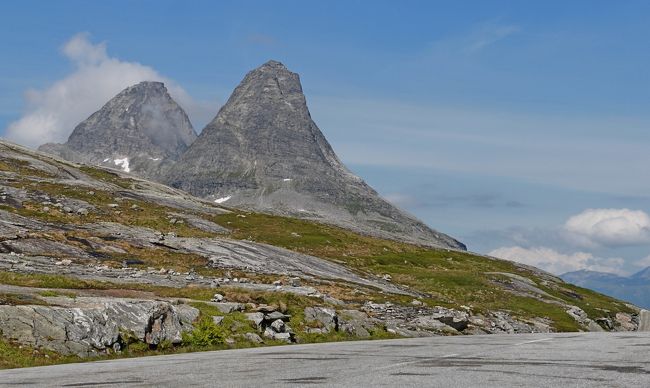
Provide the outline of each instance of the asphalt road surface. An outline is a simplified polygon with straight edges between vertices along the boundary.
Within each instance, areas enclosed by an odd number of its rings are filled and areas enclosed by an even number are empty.
[[[279,386],[366,387],[506,387],[514,386],[549,387],[650,387],[650,333],[567,333],[561,334],[499,335],[445,337],[300,345],[184,354],[0,371],[0,386],[85,387],[161,387],[275,387]]]

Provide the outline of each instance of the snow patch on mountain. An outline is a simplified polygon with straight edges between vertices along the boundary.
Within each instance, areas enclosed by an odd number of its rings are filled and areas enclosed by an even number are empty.
[[[131,171],[130,168],[129,162],[129,158],[127,157],[119,159],[117,159],[113,160],[115,165],[120,167],[123,171],[127,172],[127,173]]]
[[[214,200],[215,203],[220,204],[225,202],[229,200],[233,196],[225,196],[227,197],[222,197]]]

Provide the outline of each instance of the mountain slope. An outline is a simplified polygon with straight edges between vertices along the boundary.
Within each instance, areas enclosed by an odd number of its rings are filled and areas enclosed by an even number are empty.
[[[639,306],[650,309],[650,266],[628,277],[619,276],[615,274],[583,270],[566,273],[560,276],[564,280],[583,287],[589,288],[610,296],[626,300]]]
[[[269,344],[415,336],[595,330],[636,331],[639,310],[617,300],[567,283],[539,269],[466,252],[429,248],[357,234],[345,229],[305,220],[224,208],[181,191],[115,170],[74,164],[0,140],[0,368],[69,361],[71,357],[130,355],[254,346]]]
[[[122,91],[91,116],[76,127],[65,144],[45,144],[38,149],[74,161],[116,167],[144,177],[156,177],[161,169],[178,159],[197,137],[185,112],[171,97],[162,82],[141,82]]]
[[[372,235],[432,246],[465,249],[463,244],[446,235],[433,230],[412,216],[398,209],[384,200],[360,178],[351,173],[340,161],[319,129],[311,118],[298,74],[291,72],[280,62],[270,61],[248,73],[212,122],[207,125],[199,137],[168,172],[164,181],[174,187],[180,188],[198,196],[209,198],[225,205],[314,220],[341,226]]]

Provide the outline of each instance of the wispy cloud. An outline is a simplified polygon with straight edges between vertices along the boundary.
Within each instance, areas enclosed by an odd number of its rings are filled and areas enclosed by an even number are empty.
[[[518,200],[508,199],[499,194],[485,193],[470,193],[461,195],[429,192],[425,186],[416,187],[411,193],[390,193],[385,195],[385,199],[398,206],[408,208],[412,208],[447,207],[454,206],[478,208],[521,208],[527,206]]]
[[[567,188],[623,195],[650,191],[650,181],[628,178],[632,176],[645,176],[650,155],[644,142],[632,141],[638,128],[648,128],[650,123],[647,119],[631,117],[613,117],[595,114],[587,116],[546,115],[530,112],[518,112],[469,106],[411,104],[403,101],[325,97],[310,98],[310,107],[315,119],[344,161],[352,164],[431,168],[457,172],[510,177]],[[629,131],[630,136],[617,136],[622,131]]]
[[[482,50],[521,31],[520,27],[513,25],[501,25],[493,23],[485,23],[480,25],[465,38],[466,42],[463,48],[464,51],[468,53],[474,53]]]
[[[195,101],[175,82],[161,75],[154,68],[135,62],[124,61],[108,56],[106,43],[91,43],[88,33],[80,33],[71,38],[61,49],[62,54],[74,64],[75,68],[73,72],[42,90],[29,90],[24,93],[27,105],[24,115],[18,120],[10,124],[6,132],[6,138],[30,146],[36,146],[48,142],[59,142],[64,141],[77,124],[86,118],[124,88],[142,81],[161,81],[165,83],[171,94],[193,119],[204,120],[218,109],[212,104]]]

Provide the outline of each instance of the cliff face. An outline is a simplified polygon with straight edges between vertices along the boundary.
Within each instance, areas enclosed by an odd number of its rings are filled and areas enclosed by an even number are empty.
[[[163,84],[159,82],[141,82],[122,91],[99,110],[77,126],[65,144],[44,144],[39,150],[55,154],[72,161],[110,166],[145,177],[155,177],[170,164],[177,160],[195,139],[196,135],[185,112],[171,97]]]
[[[206,197],[226,205],[315,220],[342,226],[367,234],[433,246],[465,249],[464,245],[450,237],[431,229],[421,222],[385,201],[360,178],[351,173],[340,161],[310,115],[298,74],[291,72],[280,62],[270,61],[248,73],[212,122],[207,125],[199,137],[163,178],[164,182],[198,196]]]

